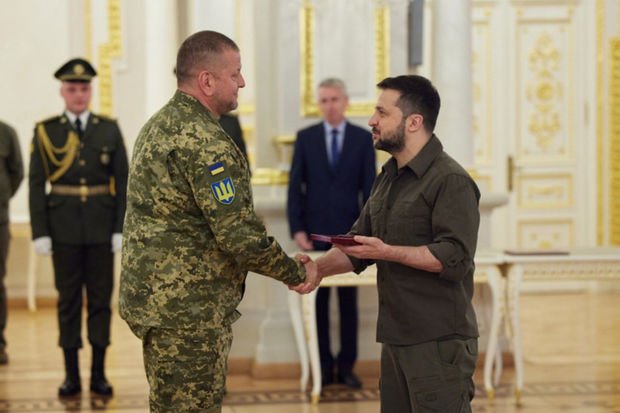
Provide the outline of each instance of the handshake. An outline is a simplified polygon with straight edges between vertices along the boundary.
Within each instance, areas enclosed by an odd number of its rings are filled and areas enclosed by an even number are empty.
[[[317,263],[311,259],[308,255],[302,254],[297,254],[294,259],[302,264],[303,264],[306,272],[306,278],[304,282],[297,285],[288,285],[289,290],[294,291],[300,294],[307,294],[311,292],[317,288],[320,284],[322,277],[323,276],[319,276]]]

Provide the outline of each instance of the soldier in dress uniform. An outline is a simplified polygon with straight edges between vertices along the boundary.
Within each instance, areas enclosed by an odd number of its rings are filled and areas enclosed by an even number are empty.
[[[123,220],[126,204],[126,191],[128,167],[127,156],[121,132],[115,120],[89,111],[91,96],[91,80],[97,73],[88,61],[77,58],[69,61],[56,71],[55,77],[61,81],[60,93],[65,103],[64,113],[36,123],[31,149],[29,176],[29,202],[34,248],[39,255],[52,255],[55,283],[58,293],[59,344],[64,352],[66,378],[58,390],[59,396],[72,396],[81,392],[77,350],[82,347],[81,331],[83,290],[86,289],[88,340],[92,346],[92,361],[90,391],[100,395],[112,395],[112,389],[104,373],[105,350],[109,344],[114,253],[121,250]]]

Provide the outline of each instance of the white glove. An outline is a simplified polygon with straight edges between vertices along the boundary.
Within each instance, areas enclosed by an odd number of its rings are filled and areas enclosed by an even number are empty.
[[[112,236],[111,242],[112,246],[111,250],[114,254],[115,253],[121,252],[122,246],[122,233],[114,233]]]
[[[51,237],[47,236],[43,236],[45,237],[40,237],[33,240],[33,243],[35,251],[38,255],[47,256],[51,256],[53,252],[52,249],[52,242]]]

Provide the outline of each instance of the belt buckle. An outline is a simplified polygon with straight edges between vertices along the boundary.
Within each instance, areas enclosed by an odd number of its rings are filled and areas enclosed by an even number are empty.
[[[80,185],[79,190],[80,195],[81,199],[82,202],[86,202],[87,197],[89,193],[89,189],[87,185]]]

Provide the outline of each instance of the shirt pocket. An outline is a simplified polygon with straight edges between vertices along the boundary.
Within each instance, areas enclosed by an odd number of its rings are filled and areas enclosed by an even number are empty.
[[[387,235],[389,239],[388,243],[395,245],[403,245],[412,246],[425,245],[431,243],[433,239],[432,228],[432,220],[431,211],[423,201],[421,199],[413,201],[401,201],[395,204],[392,208],[393,213],[388,220],[388,224]]]

